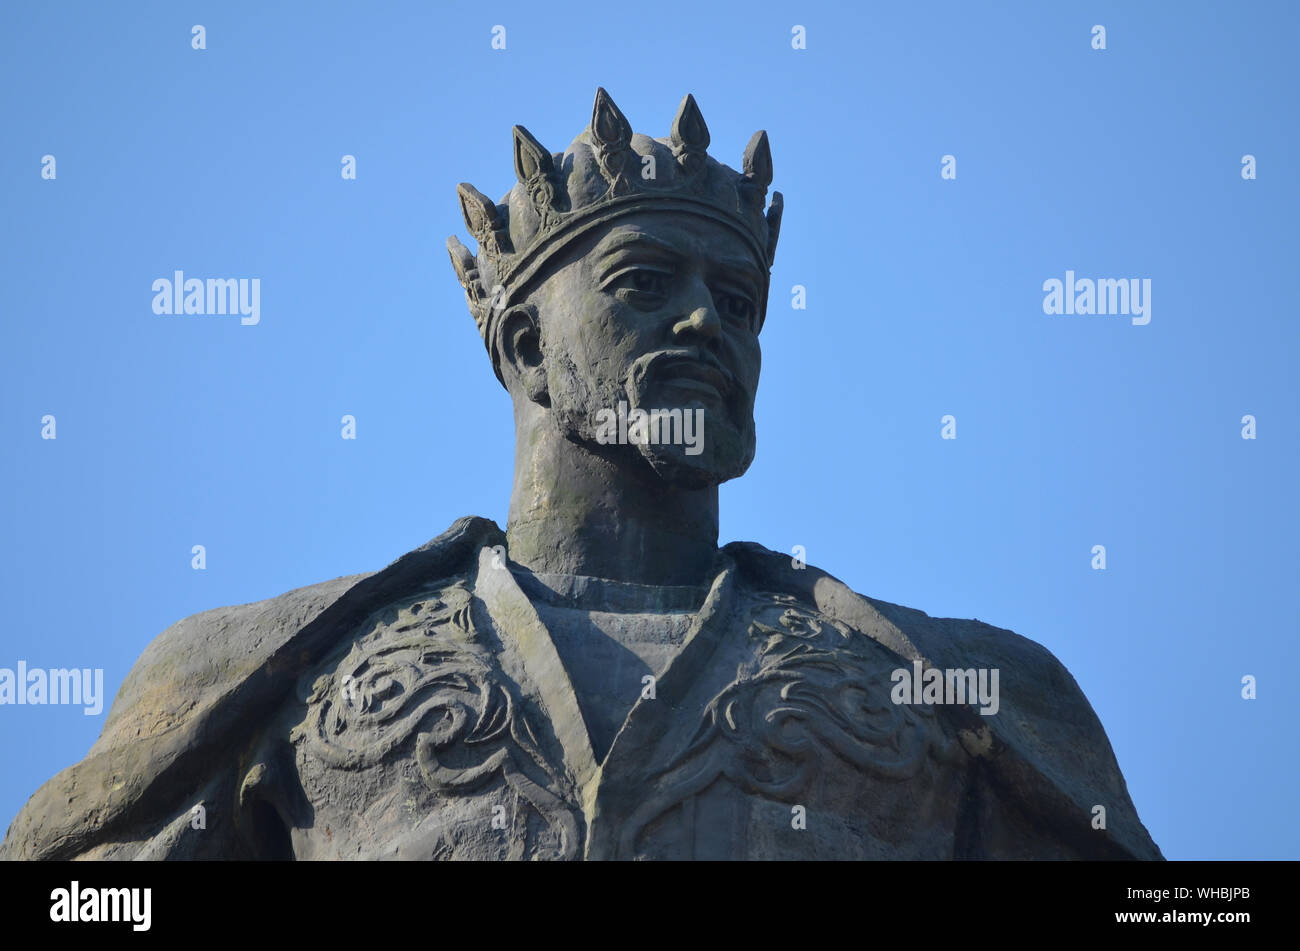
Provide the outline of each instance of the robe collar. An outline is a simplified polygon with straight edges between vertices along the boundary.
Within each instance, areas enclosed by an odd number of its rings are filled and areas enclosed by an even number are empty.
[[[596,758],[574,687],[550,633],[518,581],[497,553],[487,547],[480,553],[473,589],[494,623],[503,644],[501,663],[508,674],[522,673],[530,690],[535,692],[549,715],[564,756],[565,771],[575,787],[589,824],[601,813],[612,777],[619,788],[631,777],[641,776],[647,764],[641,761],[648,750],[685,718],[692,721],[690,711],[683,710],[683,703],[721,642],[730,635],[744,636],[743,626],[732,623],[737,601],[737,570],[733,558],[720,551],[715,573],[701,608],[695,613],[687,634],[656,681],[654,699],[640,695],[625,717],[603,762]]]

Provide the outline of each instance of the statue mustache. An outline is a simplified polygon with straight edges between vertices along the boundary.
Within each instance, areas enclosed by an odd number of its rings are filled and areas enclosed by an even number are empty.
[[[696,364],[714,372],[717,376],[719,387],[724,398],[729,399],[743,390],[733,373],[709,352],[695,347],[687,347],[656,351],[642,356],[634,361],[628,373],[626,387],[629,396],[640,396],[651,383],[668,367],[681,364]]]

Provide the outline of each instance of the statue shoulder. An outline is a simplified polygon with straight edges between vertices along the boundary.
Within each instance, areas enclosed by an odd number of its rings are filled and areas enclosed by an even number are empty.
[[[99,738],[82,761],[60,772],[37,791],[16,817],[0,847],[0,858],[71,858],[120,833],[128,820],[149,825],[166,821],[181,800],[205,784],[231,750],[255,731],[296,678],[372,613],[425,583],[468,571],[480,547],[504,541],[504,535],[491,520],[471,517],[458,520],[446,532],[376,572],[352,575],[293,590],[265,601],[201,612],[173,624],[149,644],[120,687]]]
[[[101,819],[126,810],[132,801],[154,797],[155,781],[168,766],[175,766],[205,732],[201,724],[219,709],[230,709],[232,697],[248,693],[247,682],[265,672],[273,659],[301,629],[368,575],[362,573],[296,589],[272,599],[203,611],[172,624],[150,642],[126,676],[110,708],[102,732],[83,760],[61,771],[35,793],[14,820],[0,848],[0,858],[69,858],[78,854],[95,855],[106,847],[111,853],[112,839],[97,843],[92,837]]]
[[[909,660],[923,658],[937,666],[1003,666],[1023,672],[1026,677],[1051,688],[1072,690],[1087,704],[1073,678],[1057,658],[1041,644],[1017,633],[973,619],[931,617],[926,612],[861,594],[827,572],[792,557],[751,542],[737,542],[723,549],[734,558],[748,586],[790,594],[804,603],[843,622],[882,643]]]
[[[346,576],[296,589],[266,600],[201,612],[174,623],[150,643],[126,677],[112,705],[99,744],[167,732],[211,698],[228,692],[254,676],[267,678],[277,671],[297,670],[367,614],[431,578],[467,571],[470,554],[502,534],[492,521],[471,516],[457,521],[447,531],[377,571]]]
[[[1005,628],[1000,628],[977,619],[933,617],[923,611],[859,594],[863,601],[900,630],[940,666],[972,666],[990,668],[998,667],[1017,671],[1023,679],[1031,681],[1050,692],[1068,691],[1077,692],[1079,699],[1087,702],[1074,679],[1059,659],[1041,643]]]
[[[110,708],[98,745],[121,738],[155,735],[171,729],[204,701],[204,697],[245,680],[339,597],[373,573],[361,573],[298,588],[266,600],[202,611],[174,623],[151,641],[126,676]]]
[[[1020,634],[973,619],[933,617],[919,610],[859,594],[828,573],[750,542],[726,546],[750,584],[792,595],[897,653],[902,659],[949,671],[986,671],[988,684],[997,672],[997,712],[985,717],[970,707],[947,707],[947,713],[962,731],[969,752],[987,758],[1002,783],[1031,810],[1052,814],[1043,820],[1058,828],[1068,824],[1076,851],[1097,857],[1159,859],[1161,853],[1138,818],[1109,739],[1094,709],[1065,665],[1045,646]],[[1098,805],[1104,807],[1105,835],[1099,835],[1090,823]]]

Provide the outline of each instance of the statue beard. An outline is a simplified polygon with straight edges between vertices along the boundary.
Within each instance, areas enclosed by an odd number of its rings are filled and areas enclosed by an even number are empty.
[[[657,382],[655,365],[668,355],[656,352],[639,358],[630,366],[624,380],[602,379],[591,381],[566,354],[549,354],[548,386],[552,416],[565,438],[613,460],[622,467],[632,466],[644,473],[646,466],[659,480],[676,487],[701,490],[743,475],[754,458],[756,443],[751,397],[736,384],[726,396],[722,410],[696,405],[665,405],[663,400],[655,400],[652,392]],[[601,410],[617,411],[621,400],[630,410],[680,409],[684,425],[689,414],[692,427],[703,416],[703,430],[692,428],[692,446],[681,443],[602,443],[598,437]],[[687,454],[686,449],[698,446],[698,454]],[[663,436],[669,435],[665,421]]]

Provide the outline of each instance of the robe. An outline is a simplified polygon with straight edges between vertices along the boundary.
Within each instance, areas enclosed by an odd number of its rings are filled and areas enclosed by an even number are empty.
[[[626,708],[611,711],[619,725],[606,750],[592,744],[592,698],[579,695],[536,601],[500,553],[505,534],[490,520],[470,517],[378,572],[328,581],[258,603],[203,612],[173,625],[151,643],[122,684],[99,738],[83,761],[57,774],[30,799],[0,844],[0,859],[214,859],[1161,859],[1161,854],[1139,819],[1103,727],[1069,672],[1041,644],[977,621],[943,619],[857,594],[826,573],[749,542],[720,548],[707,591],[663,666]],[[896,702],[896,671],[923,668],[999,671],[998,712],[985,716],[975,704]]]

